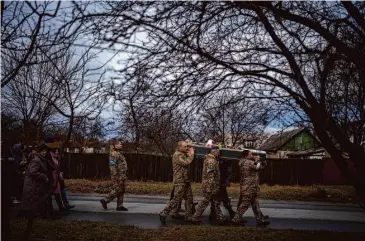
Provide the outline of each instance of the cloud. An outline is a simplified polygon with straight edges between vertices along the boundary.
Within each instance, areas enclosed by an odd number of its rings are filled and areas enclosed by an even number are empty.
[[[264,130],[265,133],[271,134],[281,131],[281,129],[276,127],[267,126]]]
[[[293,130],[297,128],[298,127],[292,126],[286,128],[282,128],[271,126],[267,126],[264,130],[264,132],[270,134],[274,134],[280,132]]]

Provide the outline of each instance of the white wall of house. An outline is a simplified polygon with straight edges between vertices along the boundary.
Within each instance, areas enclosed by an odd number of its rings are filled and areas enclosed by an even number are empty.
[[[242,138],[243,140],[243,141],[235,143],[237,144],[234,146],[242,149],[256,149],[263,141],[263,140],[267,138],[267,135],[263,134],[256,137],[254,136],[256,135],[252,134],[246,133],[248,134],[244,134]],[[225,141],[226,145],[233,145],[232,136],[231,134],[227,134],[225,138]]]
[[[92,147],[84,147],[83,150],[84,153],[94,153],[94,148]]]

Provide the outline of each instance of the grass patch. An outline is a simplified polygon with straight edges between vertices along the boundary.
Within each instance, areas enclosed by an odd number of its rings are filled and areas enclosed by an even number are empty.
[[[278,241],[299,241],[303,240],[320,241],[328,240],[335,241],[364,240],[364,233],[346,233],[340,232],[318,231],[286,230],[279,230],[259,228],[227,227],[197,226],[179,226],[155,229],[145,229],[132,226],[119,225],[110,223],[81,221],[69,221],[57,220],[53,221],[45,220],[36,220],[33,227],[34,233],[33,240],[62,241],[68,240],[79,241],[91,241],[138,240],[150,240],[154,241],[167,240],[233,240],[249,240]],[[11,226],[14,240],[22,240],[22,234],[26,226],[25,220],[17,219],[12,222]]]
[[[265,184],[261,186],[260,198],[274,200],[288,200],[311,201],[341,202],[344,203],[355,203],[356,201],[355,190],[350,186],[325,186],[321,185],[305,186],[281,186],[277,185],[271,186]],[[70,192],[77,193],[94,193],[107,194],[111,189],[113,183],[109,180],[97,180],[75,179],[67,179],[66,184]],[[158,182],[146,182],[128,181],[127,184],[126,192],[130,194],[149,195],[158,195],[169,196],[173,186],[172,183]],[[238,198],[240,193],[239,184],[234,183],[228,189],[228,193],[231,198]],[[192,189],[194,196],[201,196],[201,183],[192,183]]]

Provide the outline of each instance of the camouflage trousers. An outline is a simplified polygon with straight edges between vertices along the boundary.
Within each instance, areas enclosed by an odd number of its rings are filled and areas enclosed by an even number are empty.
[[[111,192],[103,199],[108,203],[117,198],[117,207],[119,207],[123,206],[123,202],[125,190],[125,180],[121,180],[116,170],[116,168],[115,166],[111,166],[110,169],[111,173],[111,177],[113,184]]]
[[[170,215],[178,215],[181,209],[181,207],[182,201],[181,201],[178,206],[177,208],[173,209],[170,213]],[[173,199],[175,191],[175,187],[174,186],[170,195],[170,202]],[[186,196],[185,194],[183,198],[185,200],[186,200]],[[186,201],[185,202],[185,210],[186,208]]]
[[[219,196],[219,206],[221,202],[222,204],[223,202],[223,206],[229,211],[230,215],[234,215],[234,210],[233,212],[232,206],[230,200],[228,196],[227,189],[227,187],[222,185],[221,187],[220,185]],[[215,213],[215,206],[212,198],[211,203],[211,215],[214,215]]]
[[[203,192],[203,200],[199,202],[195,212],[193,216],[193,220],[196,220],[201,217],[204,212],[208,206],[210,202],[211,202],[214,207],[213,209],[215,213],[215,216],[217,220],[222,220],[225,218],[224,217],[220,208],[220,204],[219,193],[218,194],[214,194],[210,192]]]
[[[249,193],[243,194],[241,193],[238,204],[237,211],[233,219],[231,220],[234,222],[238,222],[243,219],[242,218],[243,214],[246,212],[250,205],[251,205],[253,212],[255,216],[256,220],[261,220],[263,216],[259,206],[258,197],[256,192],[254,193]]]
[[[160,213],[161,216],[166,217],[170,214],[170,212],[174,210],[174,211],[178,210],[179,206],[181,205],[181,201],[185,198],[186,202],[186,206],[185,219],[190,219],[192,215],[193,205],[193,196],[191,187],[190,183],[182,183],[174,186],[174,195],[172,199],[168,204],[164,210]]]

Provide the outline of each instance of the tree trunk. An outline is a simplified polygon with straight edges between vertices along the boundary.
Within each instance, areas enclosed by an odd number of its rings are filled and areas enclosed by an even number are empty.
[[[362,151],[363,153],[363,150],[359,150],[358,152],[350,153],[348,153],[351,161],[354,163],[355,169],[354,167],[352,171],[350,168],[350,175],[352,175],[355,179],[353,184],[356,192],[356,195],[361,203],[362,208],[365,210],[365,161],[361,152]]]
[[[61,159],[62,159],[64,151],[64,148],[68,145],[71,138],[72,133],[73,129],[74,121],[74,115],[72,111],[71,114],[69,123],[68,130],[68,131],[65,139],[62,144],[61,151],[60,149]]]
[[[133,99],[129,99],[130,108],[132,116],[134,126],[135,130],[135,150],[137,151],[139,146],[140,140],[140,133],[138,119],[136,115],[136,114],[133,103]]]
[[[5,7],[5,1],[1,1],[1,23],[3,19],[3,14]]]
[[[312,122],[316,133],[323,146],[327,151],[330,154],[331,158],[339,169],[343,177],[351,183],[355,189],[358,198],[361,206],[365,211],[365,170],[364,165],[363,154],[360,149],[357,151],[348,151],[349,156],[350,160],[344,159],[342,151],[338,150],[334,143],[331,139],[327,132],[331,133],[336,130],[329,129],[325,122],[326,118],[321,117],[317,111],[317,114],[315,118],[312,118]],[[351,169],[348,163],[354,163],[355,168]]]

